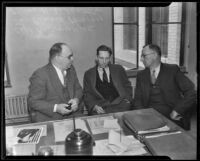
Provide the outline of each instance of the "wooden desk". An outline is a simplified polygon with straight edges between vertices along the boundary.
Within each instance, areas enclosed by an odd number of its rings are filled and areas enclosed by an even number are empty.
[[[39,125],[47,125],[47,136],[43,136],[40,138],[40,142],[35,146],[36,150],[36,154],[40,146],[58,145],[62,145],[65,143],[63,142],[55,142],[55,136],[53,126],[53,122],[60,121],[64,121],[62,120],[55,120],[57,121],[52,121],[36,123],[32,124],[27,124],[15,126],[12,127],[15,128],[24,127],[28,125],[28,126]],[[131,135],[133,134],[125,124],[124,124],[122,119],[121,119],[123,114],[129,112],[128,111],[124,112],[114,113],[100,115],[88,116],[78,117],[84,120],[90,118],[106,116],[108,116],[110,115],[118,119],[118,122],[122,128],[125,135]],[[167,125],[171,128],[176,128],[186,135],[187,137],[184,139],[190,139],[191,143],[191,145],[196,145],[196,140],[193,139],[193,138],[186,134],[186,132],[180,127],[179,127],[156,111],[156,113],[162,117],[167,123]],[[103,133],[105,134],[99,134],[93,135],[93,138],[96,140],[107,139],[108,137],[108,133]],[[143,109],[140,111],[149,111],[153,110],[154,111],[153,109]],[[178,154],[177,153],[178,159],[183,159],[185,158],[181,158],[180,154]],[[195,154],[196,154],[196,148],[195,150]],[[193,158],[188,158],[191,159],[195,159]],[[176,159],[176,156],[175,158],[172,159]],[[181,146],[180,148],[182,148]],[[150,153],[149,155],[151,155]],[[157,155],[159,155],[158,153]],[[197,156],[193,156],[195,157]]]

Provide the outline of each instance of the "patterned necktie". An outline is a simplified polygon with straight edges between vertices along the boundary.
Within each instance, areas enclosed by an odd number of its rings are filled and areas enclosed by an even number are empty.
[[[106,73],[104,67],[103,70],[103,81],[109,82],[108,81],[107,74]]]
[[[153,70],[151,76],[151,80],[152,84],[155,84],[156,81],[155,70]]]

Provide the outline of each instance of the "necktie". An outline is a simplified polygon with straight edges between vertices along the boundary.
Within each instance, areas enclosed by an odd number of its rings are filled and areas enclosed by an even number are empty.
[[[106,73],[104,67],[103,70],[103,81],[109,82],[108,81],[107,74]]]
[[[62,71],[64,83],[63,85],[66,87],[67,82],[66,81],[66,71],[64,70]]]
[[[155,84],[156,81],[155,70],[153,70],[151,76],[151,80],[152,84]]]

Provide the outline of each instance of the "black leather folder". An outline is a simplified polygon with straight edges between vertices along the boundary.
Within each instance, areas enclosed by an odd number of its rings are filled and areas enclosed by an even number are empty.
[[[174,160],[181,159],[181,160],[186,159],[187,159],[191,160],[196,159],[197,151],[196,147],[197,145],[196,141],[190,136],[182,132],[183,133],[171,134],[157,137],[149,138],[144,138],[144,142],[148,148],[151,153],[156,156],[167,156]]]
[[[155,112],[152,110],[147,111],[133,110],[134,111],[129,111],[129,112],[124,114],[122,117],[122,118],[124,122],[134,133],[138,135],[138,132],[141,131],[151,130],[160,128],[165,126],[166,124],[166,123],[161,116],[160,116]]]

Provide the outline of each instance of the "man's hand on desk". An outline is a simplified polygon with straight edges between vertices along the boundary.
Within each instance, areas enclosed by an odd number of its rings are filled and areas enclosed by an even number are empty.
[[[70,103],[71,103],[71,108],[73,112],[77,111],[79,102],[80,101],[76,98],[72,98],[74,99],[71,99],[67,102]]]
[[[66,107],[70,106],[67,104],[57,104],[56,108],[56,112],[62,114],[63,115],[68,114],[72,112],[72,109],[67,109]]]
[[[93,109],[93,111],[94,111],[98,114],[102,114],[106,112],[104,110],[101,106],[95,105]]]
[[[182,118],[180,114],[179,114],[175,111],[173,110],[170,115],[170,118],[174,120],[180,120]]]

